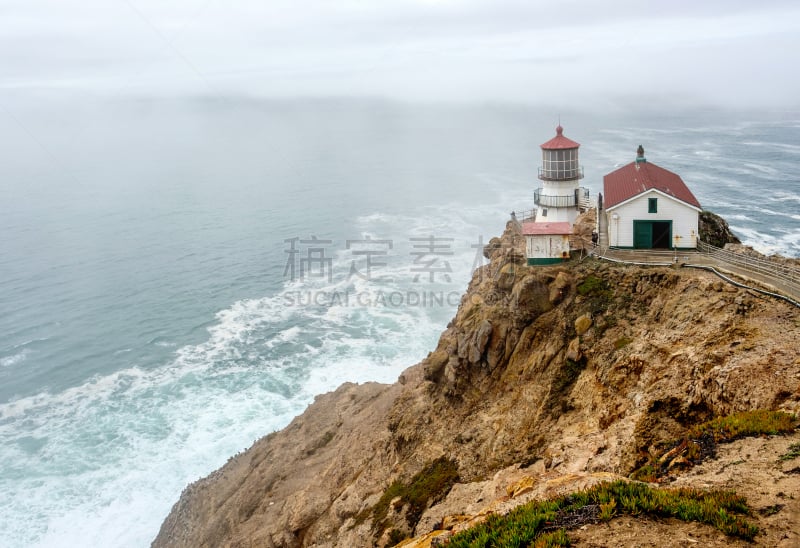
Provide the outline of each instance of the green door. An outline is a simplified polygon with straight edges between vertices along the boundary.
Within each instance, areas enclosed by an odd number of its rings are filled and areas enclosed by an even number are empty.
[[[648,221],[642,221],[634,220],[633,231],[634,235],[633,242],[633,247],[637,249],[647,249],[652,247],[653,237],[652,222]]]
[[[637,249],[672,249],[672,221],[659,221],[633,220],[633,247]]]

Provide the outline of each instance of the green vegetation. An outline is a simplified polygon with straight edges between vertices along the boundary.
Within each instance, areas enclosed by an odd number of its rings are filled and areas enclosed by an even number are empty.
[[[598,314],[604,312],[612,302],[613,296],[611,291],[606,281],[593,275],[588,275],[582,282],[577,285],[577,293],[588,300],[589,309],[592,314]]]
[[[656,482],[663,477],[673,468],[680,467],[686,468],[698,464],[707,458],[715,455],[717,444],[728,443],[744,437],[785,434],[792,432],[796,429],[797,418],[791,414],[779,411],[753,410],[716,418],[690,428],[686,436],[672,443],[660,454],[651,458],[649,462],[631,474],[631,478],[641,481]],[[796,444],[795,455],[800,457],[800,444]],[[794,445],[790,449],[790,453]]]
[[[387,526],[386,517],[393,500],[399,497],[399,501],[395,502],[393,506],[396,510],[408,505],[406,518],[412,529],[419,520],[422,514],[429,504],[437,502],[444,498],[459,478],[456,461],[441,457],[429,463],[406,484],[396,481],[390,485],[379,500],[372,508],[365,511],[356,516],[356,523],[361,523],[371,516],[378,531],[384,531]]]
[[[564,529],[599,520],[610,520],[615,516],[626,514],[635,516],[672,517],[685,521],[694,521],[710,525],[728,535],[751,541],[758,532],[757,527],[745,520],[743,516],[751,514],[744,498],[730,491],[705,491],[694,489],[655,489],[641,483],[616,481],[601,484],[584,491],[545,501],[534,501],[516,508],[506,515],[492,515],[484,523],[451,537],[448,548],[459,548],[549,546],[567,546],[571,545]],[[581,515],[585,519],[575,520],[574,515]]]
[[[577,287],[578,293],[583,296],[604,291],[608,289],[607,283],[604,280],[593,275],[588,275]]]
[[[407,538],[405,534],[400,531],[396,529],[392,529],[389,533],[388,537],[388,541],[387,546],[394,546],[398,544]]]
[[[687,437],[691,439],[700,437],[706,434],[711,434],[717,443],[730,442],[743,437],[784,434],[792,432],[796,427],[796,416],[780,411],[756,410],[737,413],[724,417],[717,418],[694,427],[690,430]]]
[[[789,446],[787,453],[781,456],[779,460],[784,461],[791,460],[800,457],[800,443],[794,443]]]
[[[658,468],[650,464],[646,464],[635,471],[630,475],[630,478],[636,481],[651,482],[657,482],[659,477]]]

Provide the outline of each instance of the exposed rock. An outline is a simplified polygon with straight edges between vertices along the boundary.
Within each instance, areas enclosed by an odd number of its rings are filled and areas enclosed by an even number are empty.
[[[573,233],[570,238],[570,247],[574,250],[591,250],[594,246],[592,240],[592,234],[596,229],[597,223],[596,208],[591,208],[578,216],[573,226]]]
[[[566,293],[572,285],[572,279],[566,272],[562,271],[557,274],[555,281],[550,285],[549,300],[553,305],[560,303],[563,299]]]
[[[575,319],[575,328],[576,332],[579,336],[585,334],[592,325],[592,319],[590,314],[584,314]]]
[[[576,336],[570,343],[567,349],[566,356],[567,359],[576,362],[580,361],[583,355],[580,348],[580,339]]]
[[[721,217],[707,210],[702,210],[699,216],[699,239],[704,242],[716,247],[723,248],[728,244],[741,244],[740,240],[732,232],[727,222]]]
[[[400,534],[426,535],[448,518],[456,531],[532,498],[561,493],[633,471],[660,442],[677,437],[688,425],[715,415],[755,408],[800,410],[800,311],[783,302],[727,287],[707,271],[611,265],[592,259],[556,267],[525,267],[520,234],[512,221],[501,239],[493,239],[484,251],[491,262],[477,270],[455,316],[428,357],[402,374],[402,383],[347,385],[320,397],[282,431],[263,438],[208,477],[188,486],[160,529],[154,547],[327,546],[365,547],[383,544]],[[386,519],[375,519],[373,508],[394,481],[406,482],[442,455],[456,460],[460,481],[447,493],[438,493],[415,520],[404,506],[387,510]]]

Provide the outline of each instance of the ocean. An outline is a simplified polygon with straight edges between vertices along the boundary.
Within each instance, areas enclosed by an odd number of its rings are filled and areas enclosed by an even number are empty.
[[[345,382],[389,382],[432,350],[456,308],[474,268],[482,263],[480,247],[502,231],[511,211],[531,208],[541,156],[539,145],[552,137],[560,113],[521,105],[440,105],[351,99],[261,100],[253,98],[114,98],[77,96],[70,99],[22,98],[1,110],[0,219],[0,547],[147,546],[186,484],[206,475],[260,437],[285,425],[319,395]],[[800,112],[655,111],[560,114],[565,135],[579,142],[586,185],[596,197],[604,174],[634,159],[637,145],[644,145],[648,160],[680,174],[705,207],[723,216],[744,242],[763,252],[800,257]]]

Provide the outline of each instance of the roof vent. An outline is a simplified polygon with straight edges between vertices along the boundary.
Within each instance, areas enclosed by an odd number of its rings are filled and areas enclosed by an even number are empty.
[[[646,162],[646,159],[644,155],[644,149],[642,145],[639,145],[637,152],[636,162],[637,164]]]

